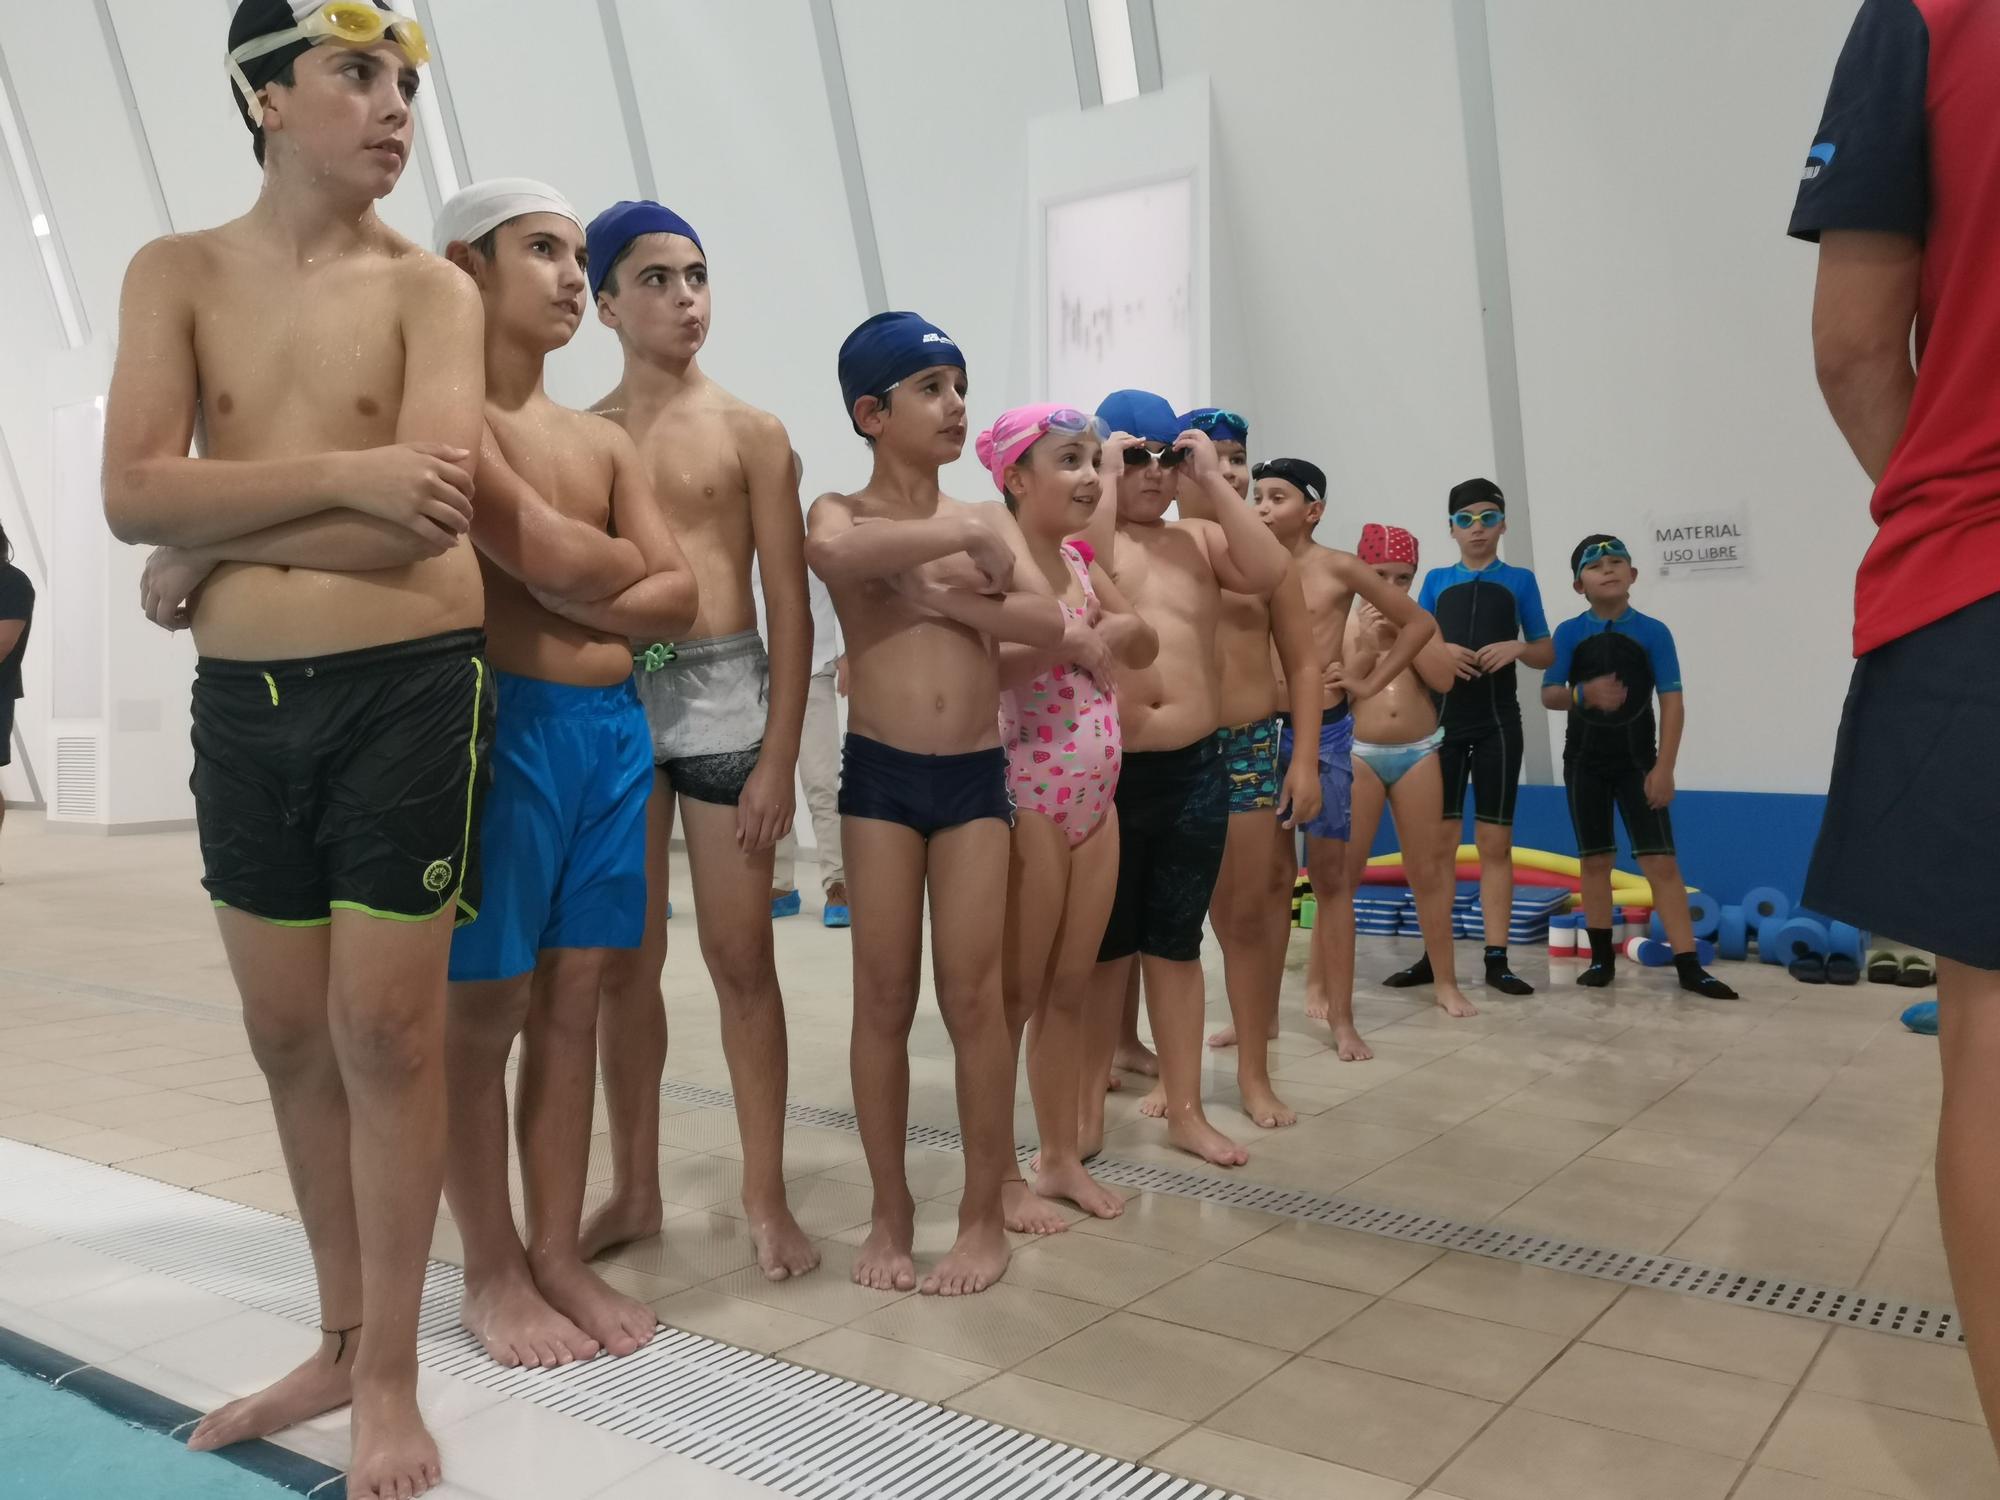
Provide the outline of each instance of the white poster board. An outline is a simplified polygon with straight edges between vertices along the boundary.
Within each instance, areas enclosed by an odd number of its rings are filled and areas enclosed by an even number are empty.
[[[1136,387],[1160,392],[1180,410],[1195,400],[1194,269],[1194,181],[1190,174],[1159,182],[1052,203],[1046,208],[1045,303],[1048,388],[1054,398],[1090,405],[1113,389]]]
[[[1672,511],[1650,515],[1639,563],[1667,577],[1747,571],[1749,564],[1749,531],[1746,507],[1740,505]]]

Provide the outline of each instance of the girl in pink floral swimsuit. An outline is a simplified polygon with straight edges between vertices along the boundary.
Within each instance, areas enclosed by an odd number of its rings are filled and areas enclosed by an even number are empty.
[[[1033,1021],[1028,1073],[1041,1142],[1032,1190],[1024,1180],[1004,1186],[1007,1226],[1017,1232],[1054,1233],[1067,1226],[1051,1199],[1065,1199],[1099,1218],[1119,1215],[1124,1200],[1090,1179],[1079,1152],[1082,1038],[1100,943],[1115,891],[1119,841],[1113,797],[1123,753],[1110,672],[1114,659],[1136,669],[1152,662],[1158,640],[1080,544],[1065,540],[1083,530],[1102,495],[1103,429],[1094,417],[1051,404],[1009,410],[977,441],[977,451],[1018,522],[1022,548],[1015,577],[1031,584],[1037,575],[1062,604],[1070,624],[1054,652],[1001,645],[1001,725],[1016,806],[1002,975],[1008,1019],[1016,1047]]]

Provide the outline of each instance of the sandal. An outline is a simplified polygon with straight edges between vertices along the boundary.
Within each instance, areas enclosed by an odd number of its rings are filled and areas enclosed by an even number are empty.
[[[1824,961],[1825,980],[1832,985],[1849,986],[1858,984],[1861,976],[1860,966],[1850,953],[1829,954]]]
[[[1875,984],[1894,985],[1898,983],[1901,970],[1901,962],[1894,953],[1886,949],[1872,950],[1867,956],[1866,976],[1870,982]]]
[[[1792,978],[1802,983],[1812,985],[1824,984],[1829,980],[1828,961],[1823,955],[1801,951],[1787,966],[1788,972]]]
[[[1903,987],[1918,988],[1933,986],[1936,982],[1935,971],[1930,961],[1921,955],[1912,953],[1902,958],[1898,984]]]

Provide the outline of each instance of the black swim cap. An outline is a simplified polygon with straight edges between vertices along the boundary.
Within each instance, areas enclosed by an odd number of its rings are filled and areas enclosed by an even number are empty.
[[[241,0],[233,17],[228,35],[228,53],[248,42],[296,26],[303,15],[310,15],[319,9],[323,0],[319,0]],[[238,64],[253,91],[261,90],[315,44],[310,40],[302,38],[277,49]],[[261,123],[231,79],[231,93],[240,115],[253,136],[261,136]],[[390,10],[386,0],[372,0],[378,9]]]
[[[1500,510],[1504,516],[1506,509],[1505,496],[1498,485],[1491,480],[1482,477],[1467,480],[1453,487],[1449,494],[1447,515],[1483,507]]]

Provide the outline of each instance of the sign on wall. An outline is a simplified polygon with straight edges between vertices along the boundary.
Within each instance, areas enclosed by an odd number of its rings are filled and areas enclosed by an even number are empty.
[[[1641,562],[1668,576],[1744,571],[1748,566],[1748,530],[1746,510],[1741,505],[1719,509],[1675,511],[1650,516]]]

